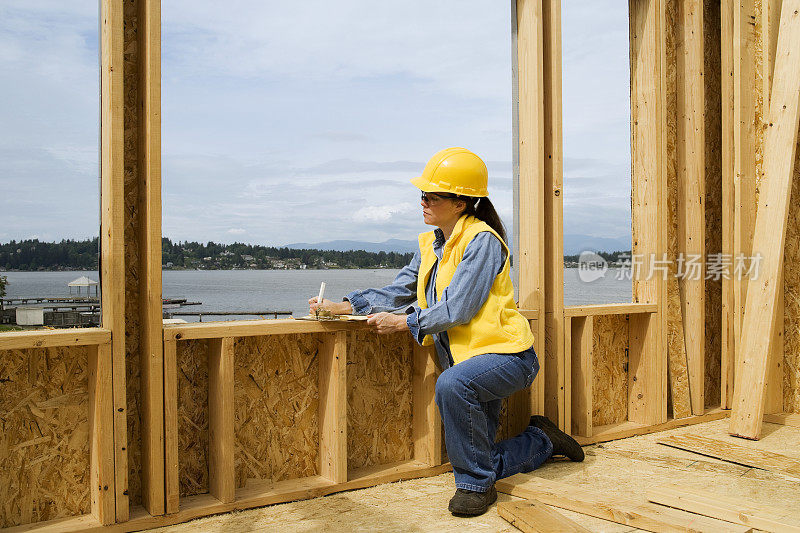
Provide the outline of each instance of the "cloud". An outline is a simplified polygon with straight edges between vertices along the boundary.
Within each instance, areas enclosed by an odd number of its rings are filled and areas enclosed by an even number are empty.
[[[392,219],[395,215],[400,214],[406,215],[418,211],[417,207],[413,204],[409,203],[401,203],[394,205],[365,206],[353,213],[352,218],[356,223],[377,222],[386,222]]]
[[[350,238],[374,241],[402,238],[427,230],[418,211],[418,191],[407,181],[420,173],[432,153],[449,146],[466,146],[483,157],[489,170],[491,199],[510,230],[513,216],[510,4],[476,0],[385,4],[358,0],[256,3],[233,0],[225,5],[174,0],[163,4],[162,139],[163,234],[173,239],[228,242],[238,237],[265,244]],[[15,82],[0,85],[0,106],[1,239],[30,237],[79,238],[97,234],[99,213],[98,172],[97,4],[35,0],[0,7],[0,78]],[[617,1],[574,1],[564,6],[564,221],[577,233],[601,231],[615,236],[630,230],[630,168],[626,4]]]

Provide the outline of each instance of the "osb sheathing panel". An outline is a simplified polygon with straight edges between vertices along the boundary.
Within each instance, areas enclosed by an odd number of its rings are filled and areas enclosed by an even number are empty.
[[[261,337],[248,337],[237,339],[234,344],[235,378],[235,393],[236,477],[238,486],[245,486],[247,479],[269,479],[275,481],[318,475],[319,430],[318,426],[319,390],[319,353],[323,340],[321,335],[274,335]]]
[[[593,405],[592,422],[595,427],[627,420],[628,391],[628,374],[629,323],[626,315],[602,315],[593,317],[593,376],[592,391]]]
[[[800,412],[800,135],[798,139],[797,158],[795,163],[785,249],[784,268],[784,376],[783,385],[784,399],[783,411],[796,413]]]
[[[138,213],[139,178],[138,155],[139,129],[137,103],[138,96],[137,69],[137,2],[125,1],[123,5],[124,13],[124,53],[123,74],[125,91],[124,98],[124,204],[125,308],[127,415],[128,428],[127,442],[129,476],[128,491],[131,504],[141,504],[141,462],[140,375],[139,363],[140,311],[138,266],[139,262],[139,246],[137,234],[140,223]]]
[[[705,58],[704,69],[705,91],[705,243],[706,257],[722,252],[722,134],[721,111],[721,50],[720,1],[706,0],[704,7],[704,48]],[[710,407],[720,405],[721,395],[721,357],[722,283],[721,279],[706,279],[705,298],[705,385],[704,390],[705,406]]]
[[[353,469],[411,459],[413,455],[413,445],[411,437],[412,423],[412,356],[411,337],[403,333],[381,336],[365,331],[354,331],[347,334],[348,358],[347,372],[348,408],[348,468]]]
[[[90,513],[89,478],[88,361],[88,349],[83,347],[0,351],[0,528]]]
[[[207,340],[190,340],[177,342],[178,388],[178,436],[179,480],[180,492],[182,496],[205,493],[209,491],[208,464],[208,344]]]

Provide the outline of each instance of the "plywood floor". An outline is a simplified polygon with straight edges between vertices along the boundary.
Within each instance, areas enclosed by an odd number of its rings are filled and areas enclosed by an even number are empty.
[[[656,444],[656,440],[666,435],[692,433],[800,458],[800,428],[765,424],[763,440],[756,442],[732,438],[727,435],[727,419],[654,434],[585,447],[587,458],[583,463],[549,462],[534,473],[539,476],[598,490],[610,494],[641,498],[645,488],[670,483],[719,494],[739,497],[792,510],[790,515],[800,523],[800,480],[717,460]],[[308,500],[206,518],[158,530],[171,533],[205,531],[245,532],[278,530],[282,532],[339,531],[472,531],[512,532],[516,530],[498,516],[495,506],[482,517],[468,519],[453,517],[447,510],[448,501],[454,491],[452,473],[436,477],[395,483]],[[633,528],[566,511],[561,512],[593,531],[604,532],[639,531]],[[499,501],[518,499],[500,494]]]

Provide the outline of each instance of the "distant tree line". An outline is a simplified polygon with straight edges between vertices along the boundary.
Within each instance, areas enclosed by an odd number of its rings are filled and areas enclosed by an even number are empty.
[[[350,251],[329,251],[262,246],[237,243],[229,245],[213,243],[173,242],[168,238],[162,238],[162,263],[168,268],[176,269],[195,268],[211,269],[302,268],[316,269],[323,268],[401,268],[410,262],[413,253]],[[49,243],[37,239],[16,241],[0,244],[0,268],[10,271],[98,270],[98,238],[84,241],[68,240]]]
[[[362,250],[340,251],[327,251],[312,249],[296,249],[281,247],[273,247],[236,243],[228,245],[211,242],[206,243],[190,242],[173,242],[167,238],[162,238],[162,263],[169,268],[205,268],[209,269],[256,268],[287,268],[291,269],[304,268],[314,269],[325,268],[401,268],[409,263],[414,254],[391,252],[369,252]]]
[[[79,241],[75,240],[63,240],[59,242],[42,242],[37,239],[31,240],[11,241],[0,245],[0,266],[7,270],[33,271],[40,270],[98,270],[98,237],[90,240]]]
[[[612,263],[631,259],[631,250],[626,251],[601,252],[595,252],[608,262]],[[565,255],[563,260],[567,263],[578,263],[580,255],[576,255]]]

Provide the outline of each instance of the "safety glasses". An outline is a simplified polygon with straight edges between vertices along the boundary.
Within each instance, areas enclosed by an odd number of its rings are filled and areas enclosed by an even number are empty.
[[[441,199],[454,199],[458,197],[455,195],[444,195],[439,193],[423,192],[421,194],[421,201],[427,204],[437,203],[436,202]]]

